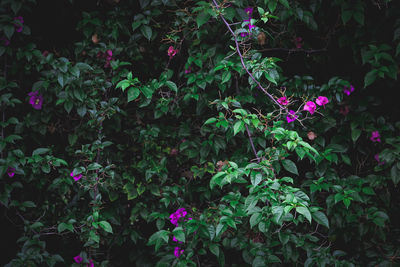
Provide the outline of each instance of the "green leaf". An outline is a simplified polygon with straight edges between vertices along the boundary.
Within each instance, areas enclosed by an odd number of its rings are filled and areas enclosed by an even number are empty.
[[[213,123],[214,123],[218,120],[216,118],[212,117],[213,118],[209,118],[204,124],[205,125]]]
[[[361,131],[362,130],[358,129],[354,128],[356,129],[352,129],[351,133],[352,141],[355,143],[359,137],[361,133]]]
[[[67,224],[63,222],[59,224],[57,228],[58,232],[60,233],[66,230],[68,230],[72,232],[74,231],[74,228],[72,224]]]
[[[210,251],[216,256],[218,257],[220,252],[219,246],[216,244],[210,244],[209,247]]]
[[[64,87],[64,78],[62,74],[59,74],[57,79],[59,84],[60,84],[61,87]]]
[[[242,121],[237,121],[234,125],[233,127],[234,131],[234,135],[235,135],[243,129],[244,129],[244,122]]]
[[[179,91],[178,90],[177,86],[174,82],[170,81],[167,81],[166,84],[169,88],[175,92]]]
[[[134,32],[142,23],[142,21],[134,21],[132,24],[132,31]]]
[[[139,88],[134,87],[130,87],[132,88],[129,88],[127,94],[128,98],[128,102],[135,100],[135,99],[139,96],[140,92]]]
[[[395,163],[392,167],[390,172],[392,181],[393,181],[394,185],[397,185],[400,181],[400,177],[397,166],[396,165]]]
[[[142,25],[140,29],[142,34],[143,34],[144,37],[150,41],[151,37],[152,37],[152,31],[151,27],[150,27],[146,25]]]
[[[229,71],[225,71],[222,75],[222,84],[230,80],[231,76],[231,72]]]
[[[328,228],[329,228],[329,221],[325,214],[319,211],[315,211],[317,212],[312,213],[312,217],[317,223],[322,225]]]
[[[197,16],[196,21],[198,28],[199,28],[209,20],[210,16],[210,14],[204,11],[202,12]]]
[[[372,70],[366,74],[365,78],[364,79],[364,87],[366,87],[373,83],[374,82],[375,82],[377,75],[377,71],[378,70],[374,69]]]
[[[296,212],[297,212],[301,214],[311,223],[312,217],[310,212],[308,208],[300,206],[296,207]]]
[[[109,233],[113,233],[112,226],[106,221],[100,221],[99,224],[101,228],[105,231]]]
[[[153,92],[149,86],[144,86],[140,87],[140,90],[146,98],[151,98],[153,93]]]
[[[290,8],[289,4],[287,0],[279,0],[280,3],[287,8]]]
[[[298,172],[297,168],[294,162],[290,160],[286,159],[284,160],[282,160],[282,164],[285,170],[286,170],[294,174],[299,175]]]
[[[32,154],[33,155],[31,156],[44,154],[50,151],[50,149],[48,148],[38,148],[34,150]]]
[[[252,214],[252,216],[250,218],[250,227],[252,228],[260,222],[262,218],[262,214],[257,212],[257,213]]]
[[[182,227],[176,227],[172,232],[176,239],[181,242],[185,242],[185,234]]]
[[[342,18],[343,24],[346,24],[351,18],[353,14],[353,11],[351,10],[344,10],[342,13]]]

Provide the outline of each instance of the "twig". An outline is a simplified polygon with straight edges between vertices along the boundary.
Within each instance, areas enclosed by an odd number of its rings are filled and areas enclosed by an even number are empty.
[[[267,90],[263,87],[261,85],[255,78],[250,71],[249,71],[244,62],[243,56],[240,50],[239,44],[238,42],[235,34],[230,26],[230,25],[225,19],[221,13],[220,15],[219,15],[230,32],[234,39],[235,44],[236,46],[236,50],[240,58],[242,66],[251,78],[258,86],[274,103],[279,106],[281,110],[286,110],[286,108],[281,105],[277,101],[271,94],[267,92]],[[212,0],[218,11],[220,8],[218,4],[215,0]]]

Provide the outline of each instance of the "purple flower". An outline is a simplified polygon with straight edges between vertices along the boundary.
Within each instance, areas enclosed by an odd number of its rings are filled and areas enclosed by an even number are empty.
[[[178,258],[181,256],[184,251],[185,250],[178,248],[180,247],[175,247],[174,252],[175,257]]]
[[[87,263],[87,267],[94,267],[94,263],[93,263],[92,259],[90,259],[88,265]]]
[[[316,108],[316,106],[314,102],[310,101],[306,102],[306,103],[304,107],[304,110],[306,110],[310,112],[310,114],[313,114],[315,112]]]
[[[280,104],[284,106],[287,105],[288,105],[288,101],[286,97],[284,96],[280,98],[276,101]]]
[[[9,46],[10,42],[11,41],[4,36],[3,35],[0,39],[2,42],[4,46]]]
[[[187,74],[191,73],[191,67],[190,66],[186,69],[185,69],[184,73],[185,71],[185,74]]]
[[[29,104],[31,104],[34,109],[40,110],[42,107],[43,101],[43,97],[37,93],[39,92],[37,91],[35,91],[28,94],[29,97],[30,95]]]
[[[22,32],[23,28],[22,24],[24,23],[24,20],[22,16],[17,16],[19,17],[14,17],[14,22],[16,22],[16,24],[14,25],[16,32]]]
[[[244,37],[248,36],[248,33],[247,32],[244,32],[240,33],[241,38],[242,37]]]
[[[253,8],[252,7],[248,7],[244,9],[244,11],[247,15],[248,13],[248,15],[250,19],[253,12]]]
[[[187,211],[183,208],[179,208],[176,212],[172,213],[169,218],[170,218],[170,222],[176,226],[178,226],[178,222],[180,218],[185,217],[187,215]]]
[[[288,123],[290,123],[296,120],[298,117],[296,114],[296,112],[292,110],[289,110],[289,113],[286,117]]]
[[[376,142],[381,142],[379,131],[374,131],[373,130],[372,135],[370,138],[371,141]]]
[[[84,260],[83,259],[80,255],[78,255],[73,258],[76,263],[80,263]]]
[[[385,164],[385,161],[380,161],[378,152],[377,154],[374,155],[374,159],[378,162],[378,166]]]
[[[73,172],[71,172],[70,174],[71,178],[72,176],[74,180],[77,181],[82,178],[82,174],[80,174],[76,176],[73,175]]]
[[[316,100],[316,104],[320,106],[325,106],[325,104],[329,103],[329,101],[327,97],[323,96],[319,96]]]
[[[8,167],[6,173],[7,171],[7,173],[9,177],[13,177],[15,174],[15,168],[11,167]]]
[[[351,84],[350,87],[350,88],[346,86],[344,86],[344,88],[343,92],[349,96],[355,89],[354,88]]]

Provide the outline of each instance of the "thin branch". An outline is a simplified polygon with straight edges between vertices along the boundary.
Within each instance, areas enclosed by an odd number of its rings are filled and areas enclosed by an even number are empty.
[[[230,26],[230,25],[225,19],[221,13],[220,16],[226,26],[230,32],[234,39],[235,44],[236,46],[236,50],[240,58],[242,66],[251,78],[266,95],[277,105],[283,110],[286,110],[286,108],[279,104],[275,98],[269,93],[267,91],[264,87],[262,87],[260,83],[259,83],[248,69],[245,64],[243,56],[240,49],[238,41],[235,34]],[[217,10],[220,10],[220,8],[218,4],[215,0],[212,0]]]

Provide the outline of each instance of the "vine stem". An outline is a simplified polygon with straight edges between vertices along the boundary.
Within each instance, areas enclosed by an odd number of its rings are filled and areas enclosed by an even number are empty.
[[[234,32],[230,26],[230,25],[225,19],[221,13],[220,15],[219,15],[230,32],[234,39],[236,50],[240,58],[241,63],[243,67],[248,74],[251,78],[266,95],[277,105],[278,105],[281,110],[286,110],[286,108],[281,105],[270,93],[268,93],[266,89],[259,83],[248,69],[245,64],[243,56],[240,49],[238,41]],[[217,10],[221,10],[216,0],[212,0]]]

